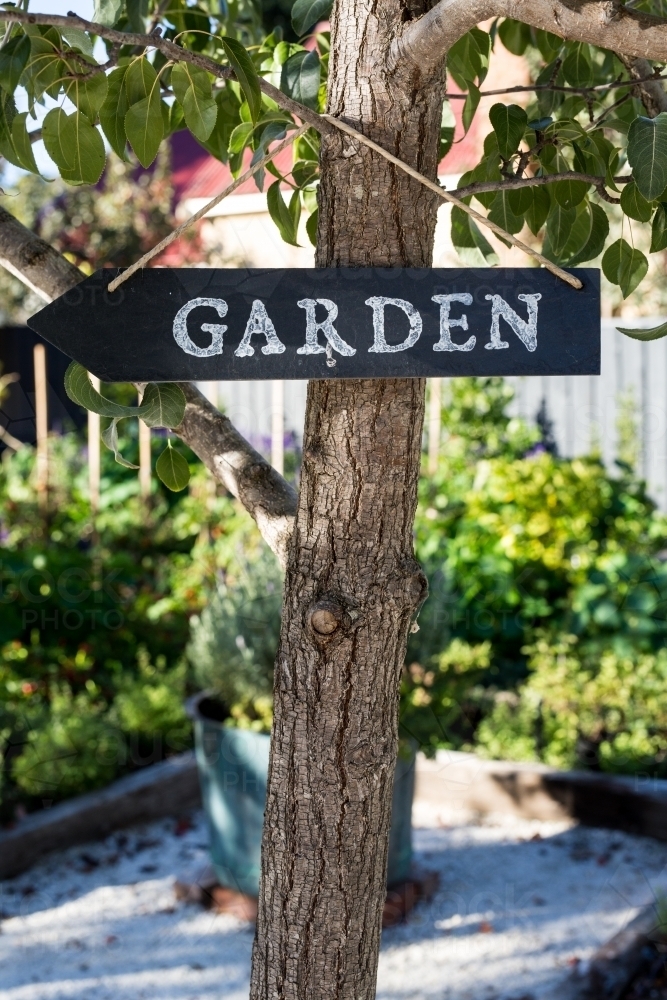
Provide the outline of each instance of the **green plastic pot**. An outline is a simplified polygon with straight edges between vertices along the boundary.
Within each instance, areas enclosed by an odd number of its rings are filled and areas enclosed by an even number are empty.
[[[204,807],[208,823],[211,859],[220,884],[252,896],[258,896],[262,829],[267,785],[270,739],[268,735],[223,726],[224,715],[219,704],[203,693],[191,700],[188,707],[194,722],[196,755]],[[407,752],[403,751],[397,761],[394,785],[388,864],[388,886],[396,885],[409,877],[412,858],[411,817],[414,790],[415,748],[411,746]]]

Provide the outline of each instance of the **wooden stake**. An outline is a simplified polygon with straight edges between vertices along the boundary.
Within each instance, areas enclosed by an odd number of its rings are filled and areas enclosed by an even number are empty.
[[[151,492],[151,475],[152,471],[151,458],[151,429],[139,418],[138,423],[139,447],[139,474],[140,494],[144,499],[149,497]],[[143,398],[143,388],[138,391],[138,404],[141,405]]]
[[[101,419],[99,414],[88,411],[88,452],[89,474],[89,494],[92,513],[96,514],[99,508],[100,496],[101,461]],[[100,391],[100,379],[90,374],[91,382],[96,391]]]
[[[143,420],[139,419],[139,471],[140,493],[143,498],[148,498],[151,493],[151,429],[145,424]]]
[[[440,443],[441,427],[442,379],[432,378],[430,382],[428,449],[428,474],[433,475],[437,470]]]
[[[284,472],[284,382],[280,380],[272,380],[271,422],[271,464],[282,476]]]
[[[44,344],[36,344],[33,351],[34,363],[35,408],[36,432],[36,486],[40,508],[46,508],[48,501],[48,420],[47,397],[46,351]]]

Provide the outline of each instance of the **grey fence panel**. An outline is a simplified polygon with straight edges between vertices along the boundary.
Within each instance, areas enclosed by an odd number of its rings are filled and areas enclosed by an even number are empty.
[[[562,376],[531,379],[509,378],[517,391],[511,412],[534,421],[544,399],[560,455],[572,457],[599,450],[608,468],[613,471],[622,443],[619,433],[619,419],[632,420],[636,428],[635,443],[630,456],[637,470],[647,481],[651,495],[662,508],[667,510],[667,339],[643,344],[617,332],[616,325],[650,327],[663,322],[659,317],[639,320],[603,319],[602,324],[602,356],[601,375],[580,377]]]

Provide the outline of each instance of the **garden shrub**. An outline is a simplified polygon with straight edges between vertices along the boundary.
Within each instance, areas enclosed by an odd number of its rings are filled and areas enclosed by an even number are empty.
[[[123,734],[105,719],[104,707],[82,692],[75,699],[69,690],[51,694],[50,711],[41,728],[31,730],[19,756],[13,760],[12,776],[19,787],[30,796],[49,802],[99,787],[110,782],[127,763],[127,747]]]
[[[258,731],[270,731],[272,715],[273,668],[279,640],[282,593],[282,576],[275,557],[264,545],[257,549],[252,562],[245,563],[218,585],[200,616],[194,616],[191,622],[192,636],[187,652],[200,688],[213,691],[230,713],[226,724]]]
[[[667,649],[646,653],[621,642],[616,649],[583,642],[577,635],[565,635],[555,639],[545,635],[528,648],[530,677],[513,702],[497,702],[491,714],[481,724],[477,733],[478,747],[492,756],[508,756],[514,759],[538,759],[557,767],[587,767],[610,772],[659,776],[667,774]]]
[[[173,496],[156,484],[149,503],[140,497],[137,474],[117,466],[111,453],[103,452],[102,503],[93,531],[87,494],[87,462],[83,438],[73,433],[50,439],[49,508],[46,516],[40,511],[34,487],[34,450],[26,447],[0,462],[0,749],[0,820],[10,819],[16,806],[36,808],[43,798],[52,800],[105,784],[115,776],[188,747],[191,742],[190,726],[181,704],[194,687],[183,655],[189,636],[189,617],[203,609],[207,591],[258,542],[255,524],[230,498],[218,492],[207,473],[196,463],[188,490]],[[85,750],[96,728],[106,741],[108,728],[121,735],[127,750],[112,763]],[[62,760],[63,779],[52,793],[37,792],[45,782],[31,779],[37,760]],[[70,723],[61,707],[69,700],[83,721]],[[128,438],[123,445],[131,458],[137,447],[136,438]],[[37,773],[56,770],[61,765],[43,763]]]
[[[431,592],[420,617],[420,630],[410,641],[405,685],[415,690],[404,723],[420,734],[427,749],[439,746],[481,750],[490,755],[624,771],[661,771],[664,737],[663,708],[657,697],[667,635],[667,567],[663,561],[667,537],[667,518],[658,511],[627,461],[612,476],[596,456],[568,460],[547,449],[537,430],[506,414],[512,391],[498,379],[465,379],[448,382],[449,400],[443,411],[444,438],[437,475],[422,479],[416,530],[417,552],[429,578]],[[432,673],[434,694],[427,698],[414,678]],[[447,671],[441,673],[441,649],[446,649]],[[452,678],[449,655],[461,664]],[[488,669],[483,668],[482,647],[488,648]]]

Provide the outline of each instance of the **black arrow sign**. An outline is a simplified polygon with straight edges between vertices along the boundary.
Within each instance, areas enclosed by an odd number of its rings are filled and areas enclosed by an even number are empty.
[[[111,294],[106,287],[119,271],[107,269],[98,272],[29,319],[30,328],[106,382],[147,381],[343,378],[600,374],[600,285],[598,269],[576,269],[585,287],[578,291],[543,269],[188,269],[149,269],[136,274]]]

